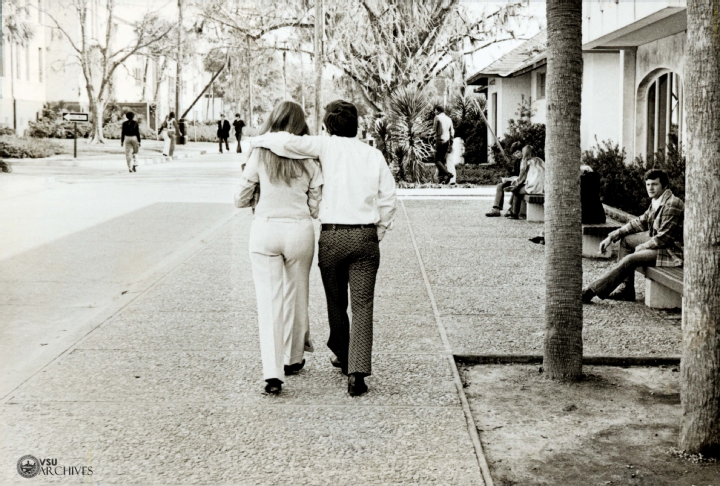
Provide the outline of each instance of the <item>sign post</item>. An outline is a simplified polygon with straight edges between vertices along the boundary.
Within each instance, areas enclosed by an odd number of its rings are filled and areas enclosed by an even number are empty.
[[[77,158],[77,122],[89,122],[89,117],[88,113],[84,113],[64,112],[62,118],[65,121],[72,121],[74,126],[74,158]]]

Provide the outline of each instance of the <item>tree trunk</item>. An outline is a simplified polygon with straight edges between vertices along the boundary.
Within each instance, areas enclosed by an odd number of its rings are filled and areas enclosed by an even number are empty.
[[[689,0],[687,11],[687,45],[685,68],[685,100],[687,123],[686,154],[687,158],[685,222],[684,232],[685,246],[683,317],[683,349],[681,365],[681,396],[683,415],[679,443],[679,448],[689,453],[701,453],[707,456],[720,457],[720,211],[720,115],[720,36],[718,32],[720,9],[720,0]]]
[[[103,134],[103,126],[102,124],[103,120],[105,103],[99,100],[95,102],[91,102],[92,125],[91,134],[92,134],[90,144],[105,143],[105,140]]]
[[[582,372],[582,258],[580,188],[580,162],[581,156],[580,137],[581,95],[583,64],[581,45],[582,0],[546,0],[548,41],[547,54],[547,109],[545,203],[546,274],[546,330],[544,348],[544,369],[549,378],[564,381],[578,380]]]
[[[323,59],[322,44],[324,32],[324,21],[323,0],[315,0],[315,20],[314,43],[315,69],[315,105],[314,109],[315,117],[315,131],[316,135],[320,134],[321,123],[322,95],[322,81]]]

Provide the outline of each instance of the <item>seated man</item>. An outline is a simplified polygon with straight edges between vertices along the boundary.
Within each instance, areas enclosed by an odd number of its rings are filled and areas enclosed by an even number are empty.
[[[582,296],[583,303],[590,303],[594,296],[616,300],[635,301],[634,273],[638,266],[682,266],[683,250],[683,220],[684,202],[676,197],[668,187],[669,182],[667,172],[655,169],[645,173],[646,189],[652,201],[647,211],[641,216],[631,221],[612,233],[599,244],[601,254],[613,242],[620,240],[619,262],[610,271],[584,289]]]
[[[496,194],[492,210],[486,214],[486,217],[499,217],[503,208],[505,188],[509,187],[517,180],[521,173],[525,170],[526,162],[520,150],[521,145],[520,142],[514,142],[511,147],[510,151],[515,161],[512,172],[509,177],[503,177],[500,182],[496,187]],[[513,199],[511,196],[510,207],[512,207]]]
[[[504,190],[513,193],[512,202],[511,206],[505,216],[513,219],[519,219],[519,214],[523,200],[523,196],[527,194],[544,194],[544,180],[545,172],[544,161],[538,157],[534,157],[534,150],[532,146],[526,145],[522,151],[525,167],[516,181]]]

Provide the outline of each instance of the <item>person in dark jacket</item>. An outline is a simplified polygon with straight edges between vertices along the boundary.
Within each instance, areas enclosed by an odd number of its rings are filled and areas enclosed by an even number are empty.
[[[241,119],[241,115],[239,113],[235,113],[235,119],[233,125],[237,142],[237,146],[236,153],[242,153],[241,145],[242,131],[245,125],[244,121]]]
[[[581,202],[582,224],[604,224],[606,221],[605,211],[600,198],[600,188],[601,178],[599,174],[593,171],[591,167],[587,165],[582,165],[580,181],[581,189]]]
[[[127,120],[122,124],[121,133],[121,145],[125,147],[125,154],[129,172],[136,172],[137,163],[136,154],[138,153],[141,141],[139,125],[134,119],[134,113],[130,111],[125,114]]]
[[[219,148],[220,153],[223,153],[223,143],[224,141],[227,150],[229,151],[229,147],[228,140],[230,133],[230,125],[229,121],[225,119],[224,114],[221,114],[218,122],[218,126],[217,135],[219,139]]]

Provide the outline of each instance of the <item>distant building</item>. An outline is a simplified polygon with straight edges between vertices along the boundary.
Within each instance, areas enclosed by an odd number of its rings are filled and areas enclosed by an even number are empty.
[[[656,151],[664,150],[669,143],[681,144],[685,130],[682,87],[684,69],[686,26],[686,0],[620,1],[595,0],[583,2],[583,52],[584,68],[582,97],[581,146],[583,150],[590,149],[596,141],[610,140],[625,148],[630,160],[637,156],[646,157]],[[491,129],[501,137],[507,129],[509,120],[515,117],[521,98],[532,99],[532,123],[545,123],[546,61],[546,32],[542,32],[468,78],[468,82],[487,94],[488,102],[488,119]]]
[[[0,75],[2,90],[0,98],[0,124],[16,128],[17,134],[22,134],[28,127],[28,122],[36,120],[46,102],[64,102],[69,109],[89,112],[86,81],[79,63],[73,59],[75,52],[69,42],[47,15],[51,15],[63,26],[74,26],[77,22],[72,10],[65,8],[61,2],[46,0],[29,0],[31,9],[27,19],[34,28],[35,34],[28,46],[23,47],[3,42]],[[136,112],[154,128],[169,112],[175,110],[175,93],[176,63],[173,59],[153,58],[144,51],[130,57],[115,71],[111,85],[111,100]],[[201,57],[197,54],[192,61],[183,66],[183,73],[180,104],[183,111],[195,100],[210,79],[211,74],[204,71]],[[88,3],[86,33],[91,40],[104,37],[106,26],[106,0],[93,0]],[[201,98],[187,117],[201,121],[217,118],[222,108],[222,98]],[[131,23],[123,18],[124,13],[119,10],[115,17],[115,49],[132,42],[134,34]]]

